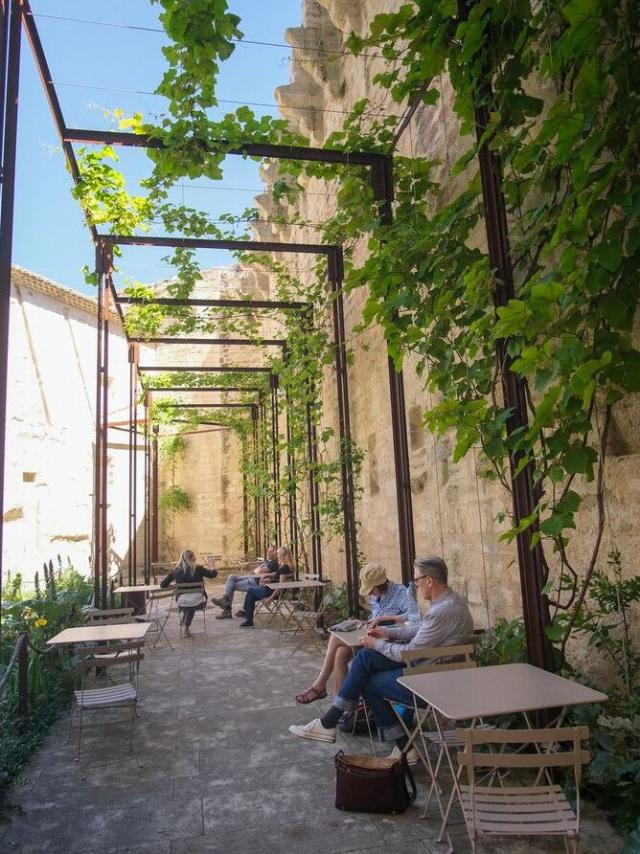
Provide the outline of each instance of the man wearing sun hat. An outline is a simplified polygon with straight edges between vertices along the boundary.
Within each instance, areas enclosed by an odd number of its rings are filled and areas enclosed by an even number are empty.
[[[384,567],[377,563],[368,563],[362,567],[359,574],[360,594],[364,597],[370,597],[372,625],[381,621],[417,623],[420,619],[420,611],[415,596],[403,585],[388,578]],[[320,672],[307,690],[295,696],[297,704],[305,705],[326,698],[329,679],[333,673],[334,693],[338,693],[340,687],[347,674],[349,662],[353,656],[353,648],[342,642],[335,635],[331,635]]]

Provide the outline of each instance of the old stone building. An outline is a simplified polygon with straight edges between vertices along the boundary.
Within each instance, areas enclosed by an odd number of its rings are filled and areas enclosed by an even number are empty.
[[[41,569],[43,561],[60,557],[65,565],[68,557],[81,572],[88,571],[93,533],[93,492],[95,427],[96,301],[16,266],[12,273],[8,391],[4,518],[4,571],[21,574],[27,582]],[[112,565],[116,566],[124,562],[128,549],[127,532],[127,434],[111,431],[108,453],[109,501],[109,529]],[[124,335],[114,318],[110,345],[111,367],[109,378],[109,416],[112,421],[128,419],[128,384],[127,353]]]
[[[404,368],[414,518],[417,553],[442,553],[451,568],[454,586],[468,597],[477,624],[483,627],[520,612],[520,590],[515,550],[498,539],[504,528],[496,521],[511,499],[500,488],[479,477],[477,453],[473,450],[458,464],[452,462],[452,440],[433,437],[423,426],[423,414],[434,404],[409,357]],[[355,57],[343,49],[350,32],[364,33],[375,14],[400,7],[400,0],[303,0],[301,22],[285,32],[286,41],[299,47],[292,53],[291,83],[276,90],[276,99],[292,127],[310,138],[310,145],[322,145],[330,133],[340,127],[345,115],[360,98],[369,98],[373,113],[402,115],[402,106],[393,103],[388,92],[371,82],[383,63],[371,52]],[[362,496],[357,509],[359,549],[366,560],[381,560],[396,578],[400,577],[398,535],[386,351],[380,330],[373,328],[355,337],[353,330],[360,320],[365,294],[357,292],[348,295],[345,304],[347,332],[354,359],[349,368],[352,436],[366,454],[361,480]],[[640,544],[634,509],[640,498],[640,444],[637,426],[638,401],[631,400],[616,407],[609,443],[606,477],[607,522],[600,554],[603,567],[610,548],[620,548],[631,570]],[[426,156],[437,161],[437,178],[453,184],[450,167],[461,151],[446,78],[439,81],[445,97],[435,106],[420,106],[399,141],[400,154]],[[264,170],[267,191],[255,201],[264,218],[291,219],[295,215],[314,224],[332,213],[332,187],[325,182],[310,179],[295,209],[283,202],[276,209],[268,189],[279,173],[275,162]],[[570,546],[575,565],[585,566],[596,531],[594,487],[587,485],[578,523],[580,532]],[[308,240],[311,232],[300,227],[260,222],[253,227],[259,239]],[[342,542],[325,540],[323,544],[325,572],[337,582],[345,580]],[[323,389],[325,421],[335,428],[337,421],[334,375],[327,369]],[[355,263],[364,259],[366,247],[356,247]],[[229,457],[227,475],[232,480],[235,462]]]

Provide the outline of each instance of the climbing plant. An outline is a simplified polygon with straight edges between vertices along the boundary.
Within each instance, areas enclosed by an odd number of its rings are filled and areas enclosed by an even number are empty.
[[[454,461],[479,445],[486,462],[484,474],[509,488],[508,454],[520,454],[520,466],[533,465],[537,500],[533,514],[504,533],[507,540],[528,526],[558,560],[559,570],[550,573],[546,589],[556,618],[548,631],[563,651],[586,594],[597,559],[605,521],[604,474],[608,433],[614,405],[640,388],[640,355],[632,340],[640,280],[639,163],[640,110],[636,54],[640,29],[638,10],[625,0],[549,0],[539,3],[433,1],[405,4],[393,13],[376,16],[367,35],[349,39],[353,51],[376,46],[389,62],[376,79],[398,103],[436,104],[450,85],[462,154],[450,171],[423,158],[396,157],[396,199],[393,224],[383,226],[363,203],[368,191],[332,167],[307,167],[306,174],[333,174],[340,182],[338,214],[328,226],[335,232],[368,239],[367,261],[348,270],[347,287],[369,287],[362,322],[382,326],[390,353],[399,367],[408,352],[419,356],[419,371],[438,402],[426,415],[427,426],[438,433],[455,432]],[[516,285],[516,297],[496,311],[493,300],[496,282],[479,235],[483,216],[477,158],[480,143],[488,145],[501,160]],[[496,344],[506,339],[513,370],[525,381],[530,426],[507,436],[507,412],[501,398],[502,364],[496,363]],[[367,104],[364,100],[326,145],[387,151],[392,135],[386,119],[361,127]],[[590,557],[581,568],[571,559],[570,534],[576,528],[586,482],[595,481],[597,524]],[[488,108],[488,127],[476,138],[476,105]],[[288,172],[296,179],[303,170],[289,163]]]

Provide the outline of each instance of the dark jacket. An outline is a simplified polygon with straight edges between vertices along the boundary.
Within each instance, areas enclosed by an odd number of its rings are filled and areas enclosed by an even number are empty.
[[[188,575],[184,570],[177,568],[169,572],[165,578],[160,583],[161,588],[166,588],[173,582],[180,584],[198,583],[202,581],[204,577],[209,578],[213,578],[217,577],[217,571],[208,569],[200,565],[196,565],[191,575]]]

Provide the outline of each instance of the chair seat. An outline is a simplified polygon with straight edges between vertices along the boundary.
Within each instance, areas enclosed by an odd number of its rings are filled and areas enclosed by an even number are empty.
[[[75,691],[74,694],[78,706],[85,708],[96,708],[102,706],[109,706],[124,703],[130,703],[136,701],[138,697],[137,689],[130,683],[124,683],[107,687]]]
[[[471,787],[461,785],[461,805],[466,818],[474,827],[478,834],[524,835],[531,834],[576,834],[576,815],[559,785],[531,787],[473,787],[473,808],[471,798]]]
[[[129,659],[138,653],[138,651],[134,649],[129,649],[121,652],[101,654],[93,654],[90,659],[104,663],[118,663],[116,662],[128,663]]]

